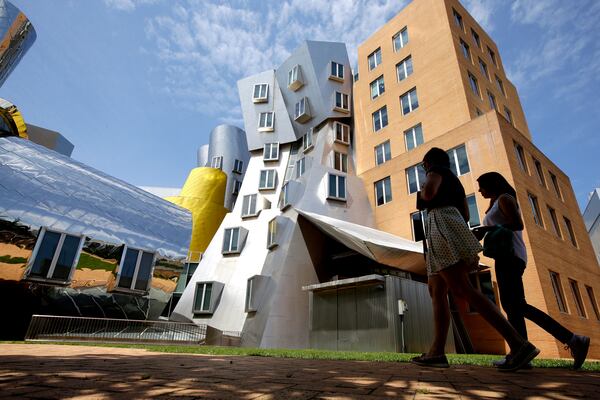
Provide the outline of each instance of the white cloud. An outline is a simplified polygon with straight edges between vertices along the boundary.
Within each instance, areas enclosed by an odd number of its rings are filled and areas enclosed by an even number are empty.
[[[155,3],[161,0],[104,0],[104,2],[108,7],[116,9],[122,11],[131,11],[135,10],[138,5],[149,4]]]
[[[464,6],[475,19],[488,33],[493,31],[494,27],[492,19],[492,16],[497,9],[500,5],[499,0],[464,0],[463,3]]]
[[[357,46],[403,8],[409,0],[290,0],[282,1],[272,0],[250,5],[244,0],[236,0],[215,4],[206,1],[189,0],[173,5],[170,15],[157,16],[148,21],[146,35],[152,42],[152,48],[143,50],[150,52],[155,52],[161,64],[164,85],[160,90],[174,97],[182,106],[225,121],[240,121],[241,116],[236,84],[239,79],[266,70],[276,68],[305,40],[337,41],[346,43],[351,63],[355,66]]]

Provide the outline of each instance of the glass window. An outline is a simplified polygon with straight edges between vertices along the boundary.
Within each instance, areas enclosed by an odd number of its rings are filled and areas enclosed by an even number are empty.
[[[600,314],[594,293],[593,288],[587,285],[585,286],[587,294],[596,318],[598,320],[600,320]]]
[[[349,143],[350,126],[336,121],[334,124],[335,130],[335,141],[344,144],[348,145]]]
[[[414,88],[401,96],[401,107],[404,116],[411,112],[417,109],[419,106],[416,88]]]
[[[562,193],[560,189],[559,183],[557,177],[551,172],[549,172],[553,186],[555,192],[558,197],[562,200]]]
[[[312,129],[309,129],[305,135],[303,135],[302,140],[302,147],[305,152],[313,147],[313,133]]]
[[[59,233],[42,228],[38,241],[42,240],[34,256],[32,266],[27,276],[45,279],[57,280],[63,282],[69,281],[71,273],[74,267],[80,248],[83,238],[79,236],[70,235],[65,233]]]
[[[469,211],[470,218],[468,224],[471,228],[478,226],[481,224],[476,200],[476,196],[473,194],[466,197]]]
[[[143,291],[147,290],[151,277],[152,270],[154,263],[154,253],[146,252],[136,249],[125,247],[125,253],[120,268],[117,279],[117,287],[126,289]]]
[[[299,122],[304,122],[310,119],[310,111],[309,107],[308,98],[304,97],[298,101],[295,105],[294,119]]]
[[[585,310],[579,288],[578,284],[575,280],[571,279],[569,279],[569,284],[575,303],[577,311],[577,312],[580,317],[587,318]]]
[[[259,102],[263,102],[267,101],[268,95],[268,84],[264,83],[265,84],[256,84],[254,85],[253,96],[253,102],[257,103]]]
[[[543,172],[541,162],[536,159],[534,159],[534,163],[537,175],[538,180],[541,185],[545,187],[546,187],[546,183],[545,178]]]
[[[383,205],[392,201],[391,179],[389,176],[385,178],[374,183],[375,189],[375,198],[377,206]]]
[[[259,127],[258,125],[259,130],[273,130],[274,122],[274,112],[261,112],[259,115]]]
[[[194,307],[193,312],[197,313],[200,312],[206,312],[210,311],[210,304],[212,289],[212,283],[206,282],[196,283],[196,290],[194,298]]]
[[[296,161],[296,178],[298,178],[304,175],[306,166],[306,161],[305,157],[303,157]]]
[[[482,58],[478,58],[480,70],[484,77],[489,80],[490,79],[488,70],[487,66],[484,61],[480,59]]]
[[[295,91],[303,85],[302,78],[299,65],[295,65],[288,73],[288,86],[290,89]]]
[[[426,178],[426,174],[422,164],[418,164],[408,168],[405,170],[407,179],[408,189],[409,194],[415,193],[420,190],[422,184],[424,183]]]
[[[549,271],[552,286],[555,297],[556,298],[558,307],[560,312],[567,313],[567,309],[559,274],[552,271]]]
[[[418,124],[404,132],[404,136],[406,145],[406,149],[409,151],[415,148],[424,143],[422,128],[422,124]]]
[[[506,94],[504,86],[502,81],[496,74],[495,76],[496,84],[500,92],[506,97]]]
[[[275,169],[265,169],[260,171],[259,190],[275,189],[277,172]]]
[[[279,143],[267,143],[264,145],[263,154],[263,160],[266,161],[271,161],[278,160],[279,158]]]
[[[134,289],[143,291],[147,290],[151,279],[153,266],[154,266],[154,253],[145,252],[141,252],[141,260],[140,260],[136,276],[136,280],[135,284]]]
[[[378,165],[382,164],[391,159],[391,153],[390,142],[389,140],[375,147],[375,157],[376,165]]]
[[[223,157],[221,156],[214,156],[216,157],[212,157],[211,166],[212,168],[221,169],[222,169],[223,159]]]
[[[223,254],[230,253],[240,253],[239,247],[240,227],[235,228],[228,228],[224,230],[224,235],[222,252]]]
[[[372,114],[373,124],[374,131],[376,132],[385,127],[388,125],[387,107],[385,106],[383,107]]]
[[[467,43],[461,39],[460,40],[460,46],[464,57],[470,62],[471,62],[471,58],[470,49]]]
[[[233,181],[233,185],[232,194],[234,195],[238,195],[241,189],[242,183],[241,181],[235,180]]]
[[[491,108],[497,110],[497,105],[495,96],[489,91],[487,91],[487,94],[489,102]]]
[[[243,196],[242,211],[241,215],[242,217],[251,216],[255,216],[258,214],[257,211],[257,194],[250,194],[252,195],[247,195]]]
[[[505,117],[511,125],[514,125],[513,121],[512,114],[509,109],[505,106],[504,107],[504,113]]]
[[[542,227],[544,226],[540,211],[538,202],[537,197],[529,193],[528,192],[528,197],[533,217],[536,224]]]
[[[554,231],[558,237],[562,238],[562,234],[561,231],[557,217],[555,210],[551,207],[547,206],[551,219]]]
[[[234,164],[233,172],[241,174],[243,171],[243,166],[244,162],[241,160],[235,159]]]
[[[346,177],[344,176],[329,173],[329,177],[328,194],[328,198],[340,200],[346,200]]]
[[[514,143],[516,156],[520,167],[522,170],[528,173],[528,170],[523,149],[522,146],[515,142]]]
[[[379,48],[372,53],[368,56],[369,71],[375,68],[379,65],[381,64],[382,60],[381,53],[381,49]]]
[[[574,246],[577,247],[577,243],[574,231],[572,225],[571,221],[566,217],[563,216],[564,222],[567,229],[568,234],[571,241]]]
[[[408,38],[408,32],[406,27],[404,27],[401,31],[395,34],[392,39],[393,43],[393,47],[395,52],[399,50],[408,44],[409,39]]]
[[[478,97],[481,97],[478,85],[478,82],[475,76],[469,72],[468,73],[468,74],[470,86],[474,94]]]
[[[348,155],[340,152],[334,151],[334,169],[335,169],[342,172],[347,173],[348,169]]]
[[[290,204],[289,195],[289,182],[287,182],[282,186],[281,195],[280,193],[279,207],[282,209],[288,205]]]
[[[342,80],[344,79],[344,68],[343,64],[340,64],[336,62],[332,61],[331,64],[331,77],[336,78]]]
[[[453,149],[452,149],[447,152],[449,156],[450,160],[450,166],[452,171],[455,175],[460,176],[470,172],[470,168],[469,164],[465,145],[462,145]]]
[[[267,248],[271,249],[272,248],[277,245],[276,239],[277,229],[277,220],[278,219],[274,218],[270,221],[269,220],[268,229]]]
[[[413,73],[413,67],[412,58],[413,57],[409,56],[408,57],[396,65],[397,77],[398,81],[401,81],[405,79]]]
[[[339,92],[335,92],[335,109],[345,111],[349,111],[349,95],[344,93]]]
[[[418,212],[420,211],[412,213],[410,216],[411,218],[411,223],[413,235],[413,240],[416,242],[421,241],[425,239],[424,228],[424,222],[427,217],[427,211]]]
[[[382,75],[372,82],[371,82],[370,86],[371,94],[371,98],[374,99],[378,97],[385,92],[385,88],[383,75]]]
[[[487,48],[490,59],[494,64],[497,68],[498,65],[496,61],[496,59],[495,52],[488,46]]]
[[[471,32],[473,40],[477,46],[477,47],[481,49],[481,45],[480,38],[476,31],[472,29],[471,28]]]
[[[457,11],[453,9],[453,15],[455,24],[463,31],[464,31],[464,26],[462,17]]]

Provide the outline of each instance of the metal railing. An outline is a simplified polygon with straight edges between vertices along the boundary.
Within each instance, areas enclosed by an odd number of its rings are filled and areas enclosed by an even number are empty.
[[[196,325],[192,323],[182,323],[166,321],[156,321],[117,319],[56,316],[49,315],[33,315],[25,339],[27,341],[96,341],[120,343],[149,343],[204,344],[206,337],[206,325]]]

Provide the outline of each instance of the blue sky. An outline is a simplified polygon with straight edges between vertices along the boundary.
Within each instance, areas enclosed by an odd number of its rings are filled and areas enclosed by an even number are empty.
[[[356,46],[405,6],[407,0],[234,0],[227,2],[197,0],[10,0],[27,15],[36,28],[38,39],[0,90],[0,96],[18,105],[27,122],[60,132],[75,144],[74,158],[133,184],[148,186],[181,187],[191,167],[196,167],[196,149],[207,141],[211,128],[220,123],[230,123],[243,127],[236,84],[240,78],[276,67],[305,39],[339,41],[346,42],[352,64],[356,59]],[[517,87],[535,144],[570,177],[581,207],[585,206],[587,194],[600,184],[600,27],[600,2],[596,0],[462,0],[464,4],[498,44],[508,76]]]

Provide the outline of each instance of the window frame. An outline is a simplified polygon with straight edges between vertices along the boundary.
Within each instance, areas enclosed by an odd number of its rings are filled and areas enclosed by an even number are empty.
[[[258,191],[268,190],[272,190],[276,189],[277,185],[277,170],[274,168],[269,168],[260,170],[259,184]],[[264,184],[266,185],[262,185],[263,181],[263,173],[265,175]],[[271,180],[272,184],[270,186],[269,183]]]
[[[251,193],[253,194],[244,195],[242,198],[242,202],[241,217],[242,219],[254,217],[258,216],[260,212],[258,208],[258,193]]]
[[[564,201],[563,199],[562,192],[560,188],[560,184],[559,184],[557,176],[550,171],[547,172],[549,172],[554,191],[558,198]]]
[[[384,106],[372,113],[372,118],[373,128],[374,132],[377,132],[385,128],[389,123],[389,121],[387,113],[387,105],[384,105]],[[380,128],[377,128],[376,121],[376,115],[378,115]]]
[[[573,227],[570,219],[563,215],[563,220],[567,229],[568,235],[569,233],[569,238],[571,242],[574,247],[578,248],[578,244]]]
[[[550,277],[552,289],[556,299],[559,312],[568,314],[568,309],[560,277],[560,274],[553,271],[549,270]]]
[[[544,228],[544,224],[537,196],[534,195],[528,192],[528,201],[530,205],[532,216],[534,220],[534,221],[539,227]]]
[[[247,230],[240,226],[233,226],[224,229],[223,234],[221,252],[222,255],[239,255],[243,250],[247,234]],[[234,237],[233,232],[237,230],[237,239],[235,245],[235,250],[233,247],[234,242],[233,241]],[[229,236],[229,242],[226,249],[225,247],[227,236],[228,231],[232,232]]]
[[[393,200],[392,191],[391,180],[391,176],[387,176],[375,182],[374,181],[374,185],[375,199],[374,197],[376,207],[382,206],[389,203]],[[380,204],[380,197],[383,200]],[[380,194],[380,190],[381,192],[381,197]]]
[[[279,206],[280,210],[284,210],[286,208],[291,205],[291,203],[289,197],[289,191],[290,185],[289,181],[282,185],[282,188],[280,194],[279,202]]]
[[[504,85],[502,80],[495,74],[495,82],[498,89],[504,97],[506,97],[506,93]]]
[[[411,151],[424,143],[424,136],[421,122],[402,132],[404,133],[405,147],[407,151]],[[414,142],[414,147],[409,147],[409,143],[406,138],[411,135]],[[419,141],[419,135],[417,135],[417,132],[420,132],[420,144]]]
[[[332,60],[330,63],[330,74],[329,79],[335,80],[336,81],[343,82],[344,80],[344,65],[336,62]],[[340,74],[340,70],[341,68],[341,72]]]
[[[223,156],[213,156],[211,160],[211,168],[219,169],[222,170],[223,164]]]
[[[555,209],[547,205],[548,212],[550,216],[550,220],[551,220],[554,231],[558,238],[563,239],[562,232],[560,226]]]
[[[193,314],[204,314],[210,312],[210,306],[213,286],[213,282],[196,282],[196,289],[194,293],[193,305],[192,310]],[[201,298],[201,308],[199,309],[196,308],[198,292],[198,286],[203,286]],[[206,303],[205,298],[207,292],[209,293],[208,302],[206,309],[204,309]],[[210,290],[206,290],[208,286],[210,286]]]
[[[486,90],[489,104],[492,109],[498,111],[498,104],[495,95],[488,90]]]
[[[253,103],[260,103],[267,102],[268,100],[269,83],[257,83],[255,85],[254,83],[253,94]],[[264,92],[265,92],[263,96],[261,96],[262,90],[263,86],[265,88]],[[256,96],[256,90],[258,86],[259,90],[258,96]]]
[[[600,311],[598,307],[598,304],[596,300],[594,292],[592,287],[587,285],[584,285],[588,296],[588,299],[591,305],[597,320],[600,321]]]
[[[367,60],[368,58],[368,67],[369,71],[371,71],[378,67],[382,62],[381,47],[378,47],[378,48],[368,55]],[[370,61],[373,60],[373,62]]]
[[[512,116],[512,112],[510,110],[507,106],[503,106],[504,110],[504,115],[508,122],[513,126],[514,126],[514,121]]]
[[[392,45],[394,52],[397,52],[406,46],[409,42],[408,31],[407,26],[406,26],[392,36]],[[396,46],[397,43],[399,43],[399,47]]]
[[[279,142],[268,142],[270,143],[265,143],[263,147],[263,161],[265,162],[278,161],[280,156],[280,146]],[[273,149],[275,149],[275,154],[273,157]],[[268,150],[267,152],[267,148],[268,146]],[[267,156],[268,153],[268,158]]]
[[[336,121],[334,123],[335,138],[334,141],[345,145],[349,145],[350,143],[350,125],[341,123],[342,122]]]
[[[379,144],[374,147],[375,160],[375,164],[378,166],[383,164],[391,159],[391,143],[389,139]],[[378,154],[378,149],[380,149],[381,147],[381,162],[379,161]],[[386,153],[386,149],[388,150]]]
[[[118,291],[139,292],[143,293],[147,292],[152,282],[153,272],[156,260],[156,253],[130,246],[124,245],[124,247],[117,271],[114,289],[112,290]],[[132,277],[132,281],[129,287],[120,286],[122,277],[122,272],[124,265],[126,255],[128,250],[136,251],[138,255],[137,256],[136,263]],[[151,263],[151,267],[149,272],[148,281],[145,289],[136,289],[137,282],[142,260],[144,253],[151,254],[153,257]]]
[[[242,174],[243,172],[244,161],[243,160],[235,159],[234,162],[234,166],[232,170],[232,172],[239,174]]]
[[[451,167],[453,163],[455,168],[456,176],[461,176],[470,173],[470,166],[468,154],[465,143],[460,145],[455,147],[447,151],[450,159]],[[467,171],[460,171],[459,149],[464,149],[464,153],[466,161],[467,167]]]
[[[473,61],[471,53],[470,48],[470,47],[462,38],[459,39],[459,43],[461,50],[461,52],[465,59],[469,61],[472,65]]]
[[[425,180],[426,175],[424,169],[423,171],[422,162],[417,164],[409,167],[405,169],[406,181],[407,183],[408,195],[416,193],[420,190],[421,185]],[[414,172],[415,183],[416,185],[416,190],[411,191],[409,172]],[[423,173],[423,182],[420,182],[420,175],[421,177],[420,171],[424,172]]]
[[[518,143],[515,141],[513,141],[517,162],[522,171],[523,171],[529,175],[529,171],[524,151],[523,147]]]
[[[296,162],[296,179],[300,178],[301,177],[305,174],[306,170],[306,157],[300,157]]]
[[[287,85],[290,90],[295,91],[302,87],[304,83],[303,82],[301,68],[299,64],[295,64],[288,72],[288,78]]]
[[[587,319],[587,315],[579,287],[578,283],[575,279],[568,278],[569,285],[576,307],[575,307],[579,317]]]
[[[341,152],[337,151],[333,151],[333,168],[337,171],[344,173],[348,173],[348,154]]]
[[[264,112],[260,112],[259,114],[258,123],[258,131],[260,132],[264,132],[273,131],[274,129],[274,120],[275,116],[273,111],[268,111]],[[263,115],[265,116],[263,122]],[[270,119],[269,117],[270,114]],[[263,124],[264,121],[264,126]]]
[[[498,66],[495,52],[488,46],[490,45],[487,46],[487,52],[490,59],[497,68]]]
[[[334,111],[342,112],[345,113],[349,113],[350,109],[349,94],[343,92],[335,91],[334,94],[334,108],[333,106]],[[338,94],[340,102],[338,104]]]
[[[469,83],[472,93],[476,95],[480,100],[481,98],[481,92],[479,87],[477,78],[469,71],[468,72],[468,77]]]
[[[457,12],[454,8],[452,8],[454,23],[457,27],[459,27],[464,33],[464,23],[462,15]]]
[[[311,119],[310,107],[308,97],[304,96],[295,104],[294,111],[294,120],[300,123],[303,123]]]
[[[542,187],[547,188],[546,182],[541,163],[537,158],[532,157],[534,165],[534,168],[536,172],[538,182]]]
[[[370,83],[370,92],[371,100],[373,100],[377,98],[385,93],[385,88],[384,77],[385,76],[381,75],[379,77],[374,80]],[[374,88],[376,88],[376,92],[374,95]]]
[[[486,63],[479,57],[478,56],[479,67],[480,71],[488,81],[490,80],[490,76],[488,68]]]
[[[242,182],[236,179],[233,180],[232,195],[233,195],[237,196],[241,190]]]
[[[469,221],[467,222],[469,227],[472,228],[476,227],[481,225],[481,220],[477,203],[476,196],[474,193],[473,194],[467,195],[466,198],[469,211]],[[477,218],[477,222],[472,223],[472,221],[475,216]],[[472,204],[468,201],[472,198]],[[474,209],[473,211],[472,207],[473,205]]]
[[[397,82],[400,82],[408,78],[414,71],[414,66],[412,60],[412,55],[408,55],[408,56],[396,64],[396,72]],[[400,72],[401,67],[402,67],[402,71],[404,75],[405,76],[401,77]]]
[[[308,151],[314,147],[313,138],[313,131],[314,130],[310,129],[302,136],[302,148],[304,153],[308,152]]]
[[[482,48],[481,43],[480,37],[478,33],[472,28],[471,29],[471,35],[477,47],[480,49]]]
[[[415,111],[420,106],[417,93],[416,86],[400,96],[400,106],[403,116],[407,115]],[[405,112],[404,102],[404,98],[408,99],[409,111]],[[413,105],[413,95],[415,100]]]
[[[347,198],[347,179],[345,175],[341,175],[336,173],[332,173],[328,173],[327,186],[327,199],[346,202]],[[330,190],[331,188],[331,181],[332,177],[335,177],[335,193],[332,194]],[[343,189],[343,193],[340,193],[340,180],[344,181]]]
[[[277,239],[276,241],[277,229],[277,217],[275,217],[268,222],[267,243],[267,248],[270,250],[277,246],[278,246]]]

